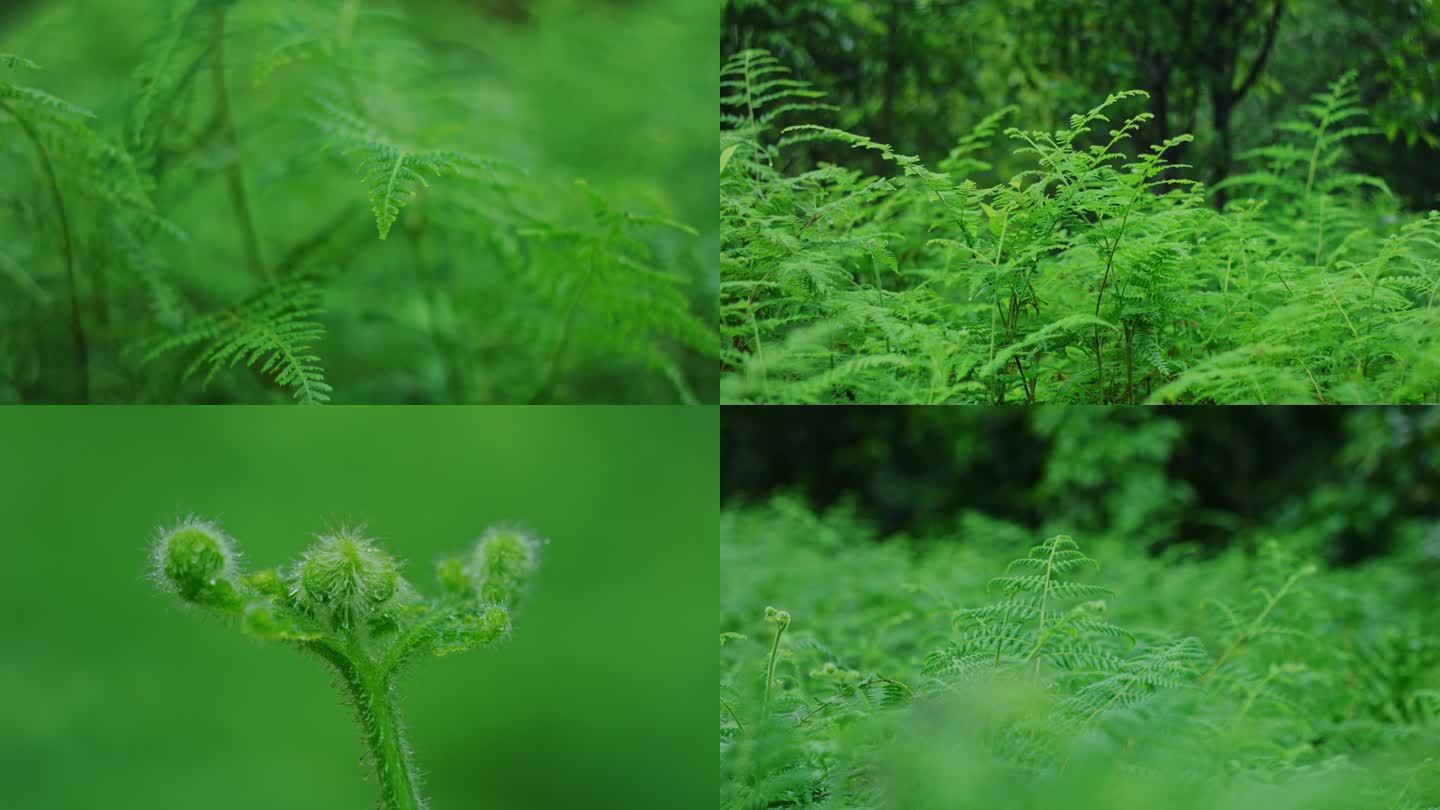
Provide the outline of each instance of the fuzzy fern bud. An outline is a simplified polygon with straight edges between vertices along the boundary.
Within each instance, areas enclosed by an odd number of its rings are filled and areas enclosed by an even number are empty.
[[[469,570],[470,576],[482,604],[513,608],[523,595],[526,586],[538,566],[540,540],[517,529],[490,529],[476,544]]]
[[[354,530],[343,529],[337,533],[320,537],[319,541],[305,552],[296,570],[292,590],[298,604],[316,614],[325,617],[337,628],[349,628],[370,617],[395,596],[399,584],[398,564],[391,556]]]
[[[155,546],[154,561],[157,576],[176,591],[186,601],[195,604],[223,608],[238,608],[239,598],[235,583],[237,565],[233,541],[214,524],[193,519],[188,519],[176,527],[162,534]]]
[[[471,581],[466,558],[457,556],[444,558],[437,563],[436,569],[437,579],[445,592],[452,595],[467,598],[473,597],[474,583]]]
[[[445,655],[492,646],[511,634],[511,609],[537,568],[539,540],[516,530],[491,530],[468,553],[441,561],[438,571],[444,595],[429,600],[401,576],[399,562],[357,531],[348,528],[319,538],[293,566],[241,574],[233,541],[211,523],[190,519],[161,534],[152,551],[155,578],[186,601],[231,615],[246,635],[263,640],[291,642],[333,667],[354,707],[380,785],[383,810],[414,810],[425,807],[395,704],[394,685],[408,663],[418,655]]]
[[[284,599],[288,597],[288,590],[279,572],[273,569],[267,569],[248,575],[244,580],[245,584],[259,594],[272,599]]]

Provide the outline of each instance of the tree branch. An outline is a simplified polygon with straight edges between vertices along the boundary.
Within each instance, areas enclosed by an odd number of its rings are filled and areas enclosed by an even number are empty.
[[[1265,38],[1260,50],[1250,68],[1249,72],[1239,86],[1232,90],[1232,98],[1237,101],[1245,95],[1257,79],[1267,60],[1276,38],[1279,22],[1284,6],[1284,0],[1276,0],[1266,27]]]

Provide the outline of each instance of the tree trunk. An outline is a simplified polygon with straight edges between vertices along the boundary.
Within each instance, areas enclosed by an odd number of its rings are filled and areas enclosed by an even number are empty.
[[[1218,86],[1212,90],[1212,108],[1213,122],[1217,138],[1217,143],[1212,183],[1217,183],[1227,177],[1232,159],[1231,116],[1235,99],[1227,90]],[[1223,189],[1215,193],[1216,207],[1223,208],[1227,195]]]
[[[879,141],[894,144],[894,106],[900,70],[899,29],[901,22],[901,0],[891,0],[887,22],[887,40],[881,116],[879,131]]]

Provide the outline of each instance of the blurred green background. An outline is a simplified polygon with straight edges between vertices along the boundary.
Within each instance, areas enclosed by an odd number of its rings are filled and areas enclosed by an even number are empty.
[[[148,545],[157,528],[191,512],[216,519],[237,539],[251,568],[289,563],[328,523],[358,521],[407,564],[407,576],[433,594],[433,559],[463,548],[494,522],[518,522],[549,539],[539,578],[508,646],[419,663],[401,684],[402,708],[435,810],[559,807],[699,807],[714,794],[713,734],[709,727],[716,654],[708,636],[717,598],[718,408],[356,408],[328,409],[234,408],[9,408],[0,411],[0,727],[0,805],[27,808],[355,809],[374,806],[375,796],[352,719],[324,666],[282,645],[259,645],[219,622],[187,610],[147,581]]]

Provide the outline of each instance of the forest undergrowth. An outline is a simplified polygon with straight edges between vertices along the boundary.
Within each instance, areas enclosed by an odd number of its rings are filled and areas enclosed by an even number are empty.
[[[713,214],[693,205],[680,181],[694,154],[682,124],[664,122],[629,100],[648,59],[668,60],[669,50],[620,52],[614,43],[632,35],[683,46],[688,32],[654,2],[596,11],[565,1],[527,3],[520,21],[484,17],[483,4],[248,0],[170,0],[152,3],[50,3],[0,34],[0,291],[0,402],[713,402],[716,373]],[[600,115],[634,117],[630,142],[602,152],[577,152],[575,144]]]
[[[1186,134],[1143,149],[1134,140],[1150,120],[1143,91],[1117,92],[1052,133],[1007,126],[1012,109],[996,110],[945,154],[924,160],[896,146],[818,124],[831,109],[820,94],[763,50],[736,53],[721,69],[721,401],[736,403],[1407,403],[1440,401],[1440,212],[1406,213],[1382,180],[1346,170],[1346,142],[1375,134],[1356,96],[1353,73],[1338,78],[1267,136],[1267,145],[1240,154],[1241,169],[1209,189],[1190,179],[1189,166],[1175,160],[1190,143]],[[876,177],[842,165],[795,166],[786,150],[816,140],[836,141],[880,156],[892,170]],[[996,176],[997,155],[1006,147],[1031,167],[1009,177]]]
[[[974,513],[958,521],[953,536],[883,536],[845,504],[819,514],[797,498],[779,497],[764,504],[730,506],[721,517],[720,807],[933,808],[1054,807],[1119,809],[1332,808],[1419,810],[1440,806],[1440,645],[1432,593],[1440,575],[1432,526],[1407,528],[1400,552],[1350,568],[1324,565],[1322,524],[1245,533],[1219,555],[1180,545],[1153,556],[1128,537],[1049,535]]]

